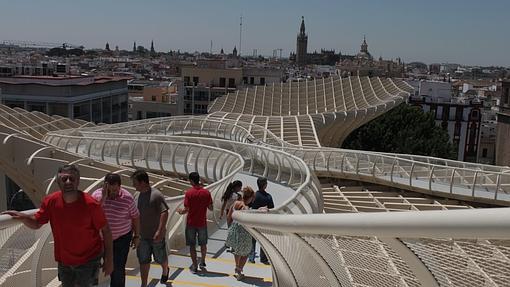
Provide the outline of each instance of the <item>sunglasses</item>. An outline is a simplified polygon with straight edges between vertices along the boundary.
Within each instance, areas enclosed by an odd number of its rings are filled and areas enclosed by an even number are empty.
[[[67,182],[69,180],[71,182],[75,182],[77,178],[75,176],[69,175],[62,175],[64,176],[59,176],[59,179],[63,182]]]

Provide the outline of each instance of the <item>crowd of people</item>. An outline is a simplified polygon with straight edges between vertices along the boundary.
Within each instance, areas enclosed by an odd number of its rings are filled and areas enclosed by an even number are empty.
[[[37,229],[49,222],[54,238],[54,257],[58,264],[58,278],[64,287],[80,286],[85,287],[96,285],[100,270],[110,278],[110,287],[125,286],[125,268],[130,248],[135,249],[140,268],[141,286],[146,287],[152,259],[162,267],[160,282],[166,283],[170,273],[165,235],[169,212],[169,208],[162,193],[157,189],[150,186],[148,173],[138,168],[131,176],[132,184],[137,192],[135,197],[122,186],[121,176],[113,172],[105,175],[102,187],[89,194],[79,190],[80,172],[76,165],[64,165],[58,169],[56,179],[59,189],[44,198],[38,211],[32,215],[17,211],[2,212],[19,220],[29,228]],[[256,243],[250,234],[238,223],[233,218],[233,213],[238,210],[255,209],[265,211],[275,207],[271,195],[266,192],[267,179],[260,177],[257,181],[258,189],[257,193],[249,186],[243,187],[242,181],[231,182],[222,197],[221,219],[225,217],[229,228],[226,243],[235,258],[235,276],[239,281],[244,278],[243,269],[249,257],[250,262],[254,263]],[[192,273],[206,270],[206,262],[208,234],[207,229],[207,210],[213,211],[213,202],[210,192],[201,184],[200,175],[196,172],[192,172],[187,176],[192,187],[185,192],[184,207],[177,209],[177,213],[187,215],[185,232],[186,244],[189,248],[192,262],[190,269]],[[261,263],[270,264],[262,248],[260,252]],[[196,243],[200,246],[201,257],[197,258]]]

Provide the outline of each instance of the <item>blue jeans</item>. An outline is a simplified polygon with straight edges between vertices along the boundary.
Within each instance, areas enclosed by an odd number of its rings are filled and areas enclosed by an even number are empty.
[[[255,261],[256,253],[256,241],[253,237],[252,239],[252,249],[249,255],[249,261]],[[269,262],[268,261],[268,259],[262,247],[260,247],[260,262],[265,263]]]
[[[126,234],[121,236],[113,241],[113,261],[114,267],[113,271],[110,276],[111,279],[110,284],[111,287],[125,287],[125,267],[127,260],[129,252],[132,235],[131,231]]]

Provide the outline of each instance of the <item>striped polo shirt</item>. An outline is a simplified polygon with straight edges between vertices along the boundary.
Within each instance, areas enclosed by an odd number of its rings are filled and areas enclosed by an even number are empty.
[[[132,228],[132,219],[139,216],[139,212],[136,206],[133,196],[126,190],[121,187],[118,196],[114,199],[106,199],[103,205],[104,212],[112,233],[112,238],[114,240],[129,232]],[[93,192],[92,197],[101,203],[102,193],[102,188],[101,188]]]

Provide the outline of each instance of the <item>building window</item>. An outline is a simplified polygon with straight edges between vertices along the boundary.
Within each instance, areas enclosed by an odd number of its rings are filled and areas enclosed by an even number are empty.
[[[229,88],[235,88],[235,79],[233,78],[229,78],[228,85]]]
[[[479,115],[478,110],[473,110],[471,111],[471,115],[472,119],[470,120],[477,120]]]
[[[485,157],[483,158],[487,157],[487,151],[488,153],[487,148],[483,148],[482,153],[482,157]]]
[[[152,96],[152,101],[156,101],[156,96]]]
[[[226,78],[222,77],[221,77],[219,81],[219,86],[221,87],[225,87],[226,85]]]
[[[254,77],[250,77],[250,85],[254,85],[255,84],[255,80]]]
[[[243,77],[243,84],[248,84],[248,77]]]
[[[190,77],[189,76],[185,76],[184,79],[184,85],[190,85]]]
[[[510,88],[506,88],[504,93],[503,102],[505,104],[509,104]]]
[[[260,85],[265,85],[265,79],[266,78],[262,77],[260,79]]]
[[[194,85],[198,85],[199,81],[199,77],[193,77],[193,81]]]

